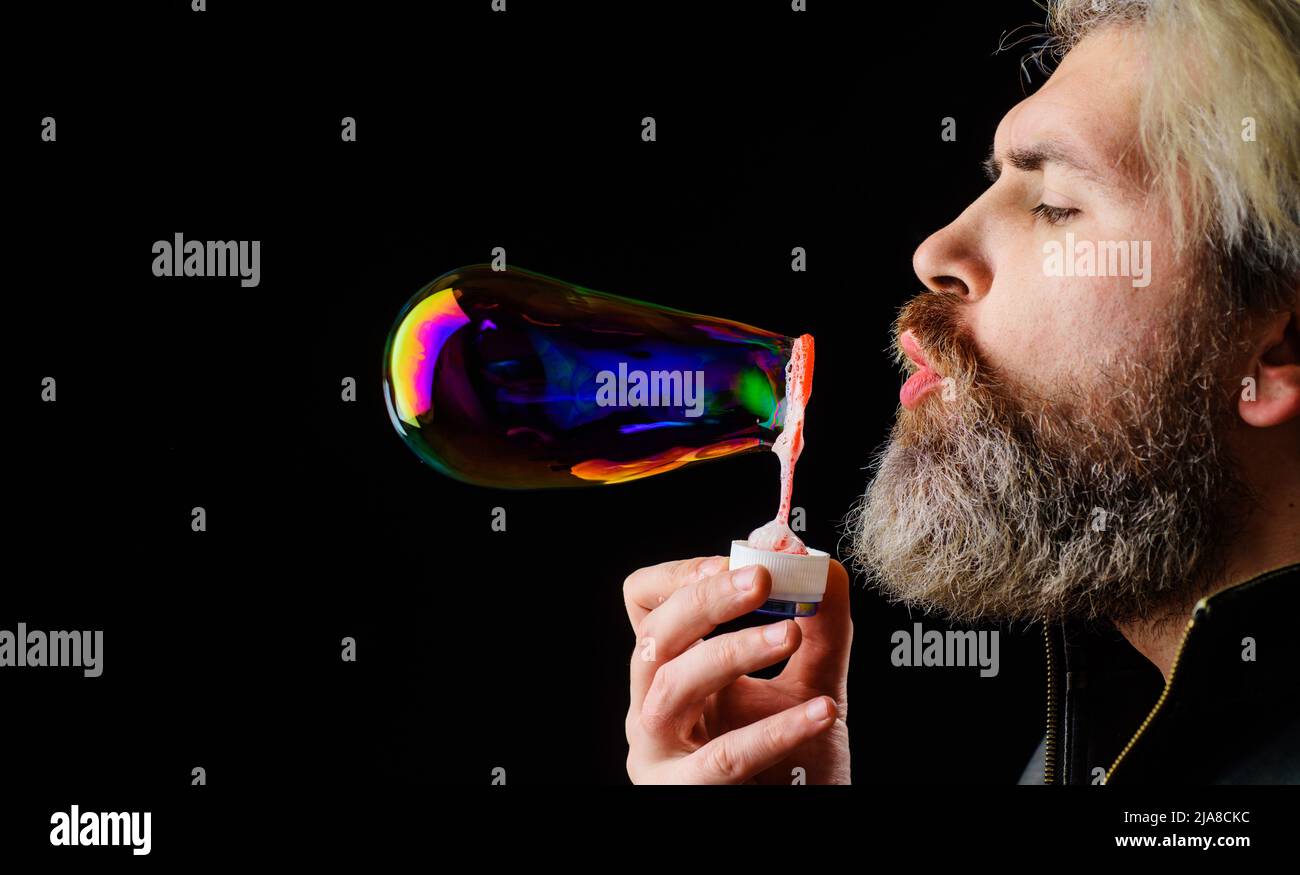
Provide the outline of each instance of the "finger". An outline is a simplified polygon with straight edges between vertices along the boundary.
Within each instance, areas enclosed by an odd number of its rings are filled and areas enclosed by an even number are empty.
[[[828,696],[820,696],[781,712],[719,736],[683,759],[682,766],[685,783],[740,783],[771,767],[789,755],[796,747],[834,725],[836,714],[835,702]]]
[[[682,586],[726,570],[729,562],[728,556],[712,556],[666,562],[636,570],[625,579],[623,590],[626,608],[632,628],[636,630],[646,614],[666,600],[671,593]]]
[[[832,560],[829,567],[826,592],[816,614],[810,617],[795,618],[803,634],[802,643],[780,674],[781,678],[802,682],[812,689],[831,691],[847,677],[853,629],[850,611],[850,582],[847,572],[838,561]]]
[[[710,633],[718,624],[752,611],[763,603],[770,591],[771,580],[767,569],[757,566],[749,566],[735,571],[728,571],[684,585],[672,592],[662,604],[646,615],[637,628],[637,649],[631,661],[630,676],[631,697],[634,707],[640,708],[657,669],[682,653],[695,641]]]
[[[749,673],[780,661],[798,646],[801,634],[798,626],[786,620],[764,626],[745,629],[714,637],[690,648],[658,669],[643,702],[639,720],[647,733],[666,741],[677,736],[683,727],[689,727],[698,719],[701,703],[705,698]]]

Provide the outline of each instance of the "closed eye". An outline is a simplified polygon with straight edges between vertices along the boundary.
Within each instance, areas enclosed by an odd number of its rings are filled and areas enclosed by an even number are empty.
[[[1041,203],[1030,210],[1032,213],[1045,219],[1049,224],[1058,225],[1063,223],[1070,218],[1080,212],[1077,208],[1057,207]]]

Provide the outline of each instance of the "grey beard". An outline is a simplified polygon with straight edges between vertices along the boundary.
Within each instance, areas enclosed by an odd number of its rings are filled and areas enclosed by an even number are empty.
[[[1247,496],[1223,445],[1231,401],[1213,371],[1217,358],[1202,334],[1199,346],[1177,338],[1162,353],[1166,365],[1158,369],[1127,363],[1088,392],[1073,387],[1064,403],[1032,398],[997,381],[981,387],[972,376],[950,401],[932,393],[916,411],[901,411],[888,443],[875,459],[870,487],[849,514],[850,558],[893,601],[963,621],[1036,622],[1057,619],[1161,622],[1186,611],[1221,569],[1233,511]]]

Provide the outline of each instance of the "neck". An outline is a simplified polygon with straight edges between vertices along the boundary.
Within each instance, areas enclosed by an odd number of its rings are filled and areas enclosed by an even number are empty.
[[[1163,618],[1149,622],[1116,623],[1116,627],[1132,645],[1159,669],[1167,682],[1188,621],[1197,600],[1247,581],[1268,571],[1300,561],[1300,509],[1296,497],[1300,492],[1300,463],[1293,450],[1270,449],[1275,451],[1247,454],[1242,457],[1268,460],[1270,465],[1255,464],[1245,472],[1250,483],[1269,483],[1268,489],[1256,489],[1253,505],[1242,514],[1246,523],[1238,528],[1239,536],[1229,545],[1221,571],[1187,603],[1171,606]]]

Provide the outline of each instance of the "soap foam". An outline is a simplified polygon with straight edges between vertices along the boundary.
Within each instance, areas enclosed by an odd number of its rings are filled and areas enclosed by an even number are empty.
[[[772,451],[777,454],[781,470],[781,496],[776,518],[751,532],[748,542],[752,548],[777,552],[806,555],[808,551],[802,541],[790,528],[788,523],[791,506],[794,467],[803,449],[803,426],[806,405],[811,393],[814,359],[813,336],[806,334],[796,340],[786,370],[785,414],[783,429],[773,444]]]

